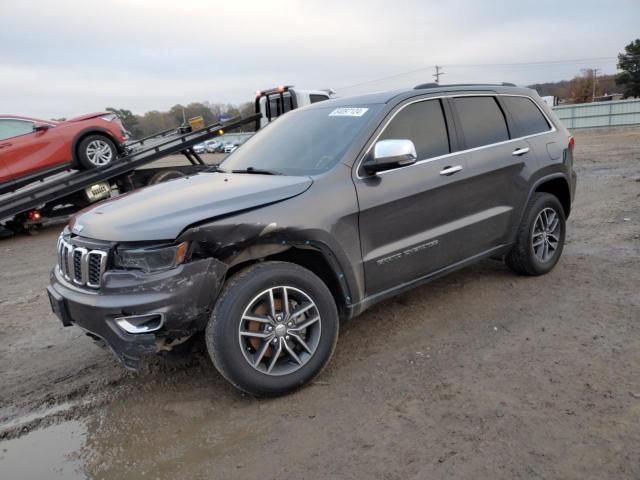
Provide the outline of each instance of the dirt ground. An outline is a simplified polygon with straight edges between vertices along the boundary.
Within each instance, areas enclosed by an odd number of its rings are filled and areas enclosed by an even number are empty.
[[[179,366],[156,360],[136,374],[125,371],[108,352],[96,347],[78,328],[63,328],[50,311],[44,289],[55,258],[56,227],[33,237],[19,236],[0,242],[0,477],[7,480],[36,478],[271,479],[277,478],[492,479],[640,479],[640,128],[575,133],[579,184],[564,254],[554,272],[539,278],[516,277],[500,262],[487,261],[380,304],[343,327],[336,353],[328,369],[313,384],[287,397],[261,401],[238,393],[219,376],[203,353],[188,366]]]

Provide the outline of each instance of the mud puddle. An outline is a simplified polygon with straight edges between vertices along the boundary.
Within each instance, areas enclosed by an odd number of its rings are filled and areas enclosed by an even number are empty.
[[[73,420],[34,431],[22,437],[0,442],[0,464],[2,468],[2,477],[8,479],[36,480],[47,479],[61,479],[70,480],[87,478],[82,469],[82,461],[78,453],[85,442],[87,430],[84,422],[77,420]]]

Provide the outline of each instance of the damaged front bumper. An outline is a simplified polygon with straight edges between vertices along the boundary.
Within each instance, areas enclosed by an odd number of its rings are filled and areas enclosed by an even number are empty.
[[[191,335],[204,329],[226,272],[226,265],[212,258],[191,261],[171,270],[150,274],[133,271],[108,271],[104,274],[100,290],[91,290],[74,286],[62,276],[56,266],[51,274],[48,292],[52,310],[60,319],[64,326],[77,325],[91,335],[104,341],[127,368],[137,370],[142,356],[157,352],[172,342]],[[135,323],[142,319],[151,319],[153,323],[145,324]]]

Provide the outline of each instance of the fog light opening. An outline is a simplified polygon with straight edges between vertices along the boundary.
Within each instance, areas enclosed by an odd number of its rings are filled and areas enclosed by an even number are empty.
[[[152,314],[138,315],[116,318],[115,321],[119,328],[120,328],[127,333],[133,334],[148,333],[159,330],[164,324],[164,313],[154,313]]]

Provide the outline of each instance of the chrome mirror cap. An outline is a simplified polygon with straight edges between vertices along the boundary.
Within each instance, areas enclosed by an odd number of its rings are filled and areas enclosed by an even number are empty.
[[[373,174],[382,171],[398,168],[416,163],[417,157],[415,146],[411,140],[405,139],[389,139],[379,141],[375,144],[372,155],[363,163],[363,167],[368,173]]]

